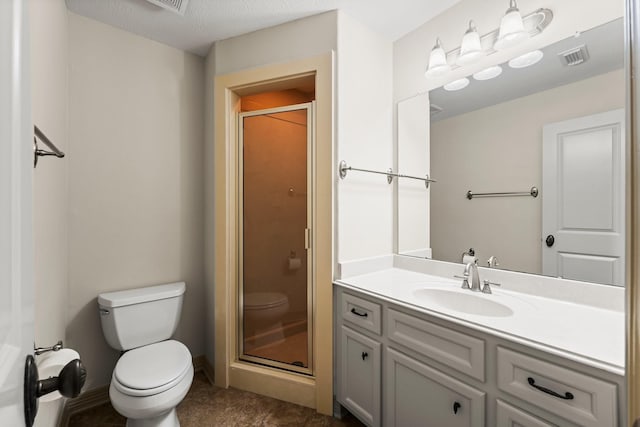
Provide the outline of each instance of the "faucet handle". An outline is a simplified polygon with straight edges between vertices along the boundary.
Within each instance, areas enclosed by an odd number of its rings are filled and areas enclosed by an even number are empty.
[[[492,292],[490,286],[490,285],[497,286],[501,286],[501,284],[500,283],[490,282],[490,281],[485,279],[484,281],[483,279],[483,286],[481,291],[482,293],[491,294]]]
[[[458,278],[463,280],[461,288],[464,289],[470,289],[469,283],[468,280],[468,274],[463,276],[455,275],[452,277],[457,278]]]

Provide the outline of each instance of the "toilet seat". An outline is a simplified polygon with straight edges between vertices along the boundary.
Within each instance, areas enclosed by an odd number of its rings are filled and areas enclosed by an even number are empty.
[[[119,360],[113,372],[112,383],[117,390],[126,395],[139,397],[150,396],[161,393],[175,386],[185,377],[192,367],[192,359],[189,351],[184,344],[174,340],[169,340],[137,348],[125,353]]]
[[[288,296],[282,293],[272,292],[257,292],[253,293],[245,293],[243,301],[243,306],[245,310],[262,310],[277,307],[283,305],[288,304]]]

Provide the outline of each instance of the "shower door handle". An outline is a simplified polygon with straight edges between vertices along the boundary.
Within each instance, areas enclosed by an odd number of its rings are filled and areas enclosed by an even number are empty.
[[[311,231],[309,228],[305,228],[305,249],[307,250],[311,248]]]

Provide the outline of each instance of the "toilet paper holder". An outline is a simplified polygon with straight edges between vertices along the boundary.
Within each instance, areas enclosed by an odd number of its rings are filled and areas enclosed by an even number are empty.
[[[34,354],[37,356],[52,351],[58,351],[62,349],[63,348],[63,344],[62,340],[59,340],[55,345],[48,347],[36,347],[34,342]]]

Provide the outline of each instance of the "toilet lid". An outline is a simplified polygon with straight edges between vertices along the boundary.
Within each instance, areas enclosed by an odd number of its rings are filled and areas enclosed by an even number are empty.
[[[282,305],[288,302],[288,298],[285,294],[273,292],[256,292],[254,293],[247,293],[244,295],[243,304],[245,309],[267,308]]]
[[[185,345],[175,340],[168,340],[134,349],[127,352],[117,362],[114,372],[114,379],[119,383],[129,389],[142,390],[155,389],[172,382],[185,375],[192,363],[191,354]]]

